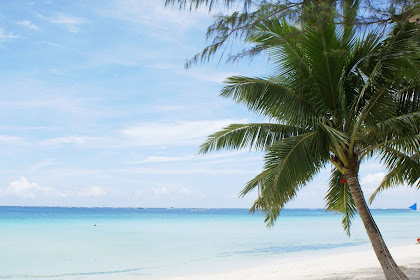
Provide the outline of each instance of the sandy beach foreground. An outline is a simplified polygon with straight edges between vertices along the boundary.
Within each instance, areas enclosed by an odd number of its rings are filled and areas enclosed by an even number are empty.
[[[288,259],[282,259],[265,264],[234,271],[202,275],[194,275],[165,278],[165,280],[217,280],[223,279],[230,280],[237,280],[241,279],[252,280],[304,279],[329,280],[337,279],[339,280],[362,279],[384,279],[380,266],[372,249],[366,248],[342,252],[338,250],[326,250],[321,253],[308,256],[294,256]],[[420,245],[414,244],[410,245],[390,248],[392,254],[397,263],[411,280],[416,279],[420,279]]]

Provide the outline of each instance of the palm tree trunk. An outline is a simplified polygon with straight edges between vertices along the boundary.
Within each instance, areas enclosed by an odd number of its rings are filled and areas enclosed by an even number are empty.
[[[372,246],[381,265],[384,273],[387,280],[399,280],[408,279],[395,262],[392,257],[373,218],[367,205],[360,186],[356,169],[355,167],[353,170],[348,170],[345,174],[351,193],[356,205],[359,214],[362,220],[368,236],[371,242]]]

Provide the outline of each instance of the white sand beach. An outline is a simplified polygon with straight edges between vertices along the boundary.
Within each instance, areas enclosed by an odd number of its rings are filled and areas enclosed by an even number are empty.
[[[366,247],[348,250],[349,248],[344,249],[342,253],[338,249],[330,250],[326,250],[317,255],[315,254],[304,256],[294,256],[289,259],[281,259],[265,264],[234,271],[202,275],[193,275],[165,278],[165,280],[222,280],[252,280],[305,279],[327,280],[380,279],[384,279],[381,268],[372,249]],[[398,264],[410,279],[420,279],[420,245],[412,244],[407,246],[390,247],[390,251]]]

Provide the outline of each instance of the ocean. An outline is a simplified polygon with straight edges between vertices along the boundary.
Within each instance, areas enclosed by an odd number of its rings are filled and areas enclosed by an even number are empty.
[[[341,216],[326,212],[322,209],[285,209],[273,228],[266,228],[263,214],[249,214],[247,209],[185,209],[97,208],[23,207],[0,207],[0,279],[60,279],[64,280],[83,279],[123,280],[134,279],[158,279],[167,277],[224,271],[255,265],[274,260],[285,261],[292,257],[311,256],[332,250],[352,250],[371,246],[358,216],[354,221],[350,238],[346,235],[341,225]],[[388,245],[394,246],[414,243],[416,238],[420,236],[420,213],[407,209],[383,209],[371,211]]]

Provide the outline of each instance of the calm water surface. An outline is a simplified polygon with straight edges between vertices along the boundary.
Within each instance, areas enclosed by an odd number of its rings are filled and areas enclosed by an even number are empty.
[[[65,280],[82,279],[154,279],[167,276],[212,272],[263,263],[272,260],[299,254],[315,254],[321,250],[359,246],[368,246],[368,240],[358,216],[354,222],[351,238],[347,237],[340,224],[341,217],[320,209],[285,209],[275,226],[269,230],[264,224],[264,216],[259,214],[248,214],[247,209],[145,209],[123,208],[64,208],[42,207],[0,207],[0,279],[61,279]],[[387,209],[389,210],[373,210],[373,215],[379,226],[385,239],[389,245],[412,244],[420,233],[420,213],[408,210]]]

